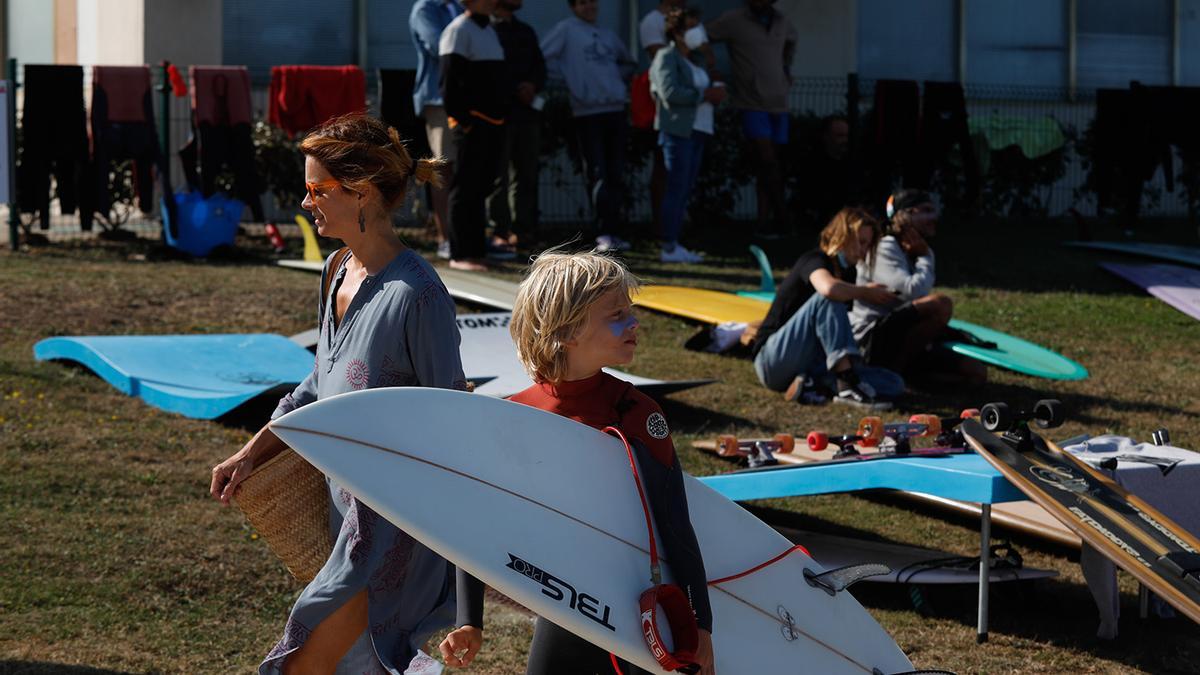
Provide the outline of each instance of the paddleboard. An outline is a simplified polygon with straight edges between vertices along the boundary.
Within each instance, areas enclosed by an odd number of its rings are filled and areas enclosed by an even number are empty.
[[[326,474],[386,518],[486,584],[577,635],[651,672],[662,672],[643,641],[638,597],[650,584],[646,522],[623,445],[617,439],[563,417],[501,399],[452,391],[405,387],[367,390],[332,397],[303,407],[272,422],[273,431]],[[831,594],[805,582],[804,570],[821,573],[825,569],[799,550],[751,574],[710,587],[716,671],[730,673],[816,672],[821,673],[898,673],[913,670],[903,652],[848,592]],[[690,477],[684,477],[687,499],[708,574],[714,579],[740,574],[788,551],[792,544],[753,516]]]
[[[35,359],[74,361],[89,369],[126,395],[137,396],[154,407],[196,419],[213,419],[229,412],[251,399],[274,390],[290,390],[313,370],[313,354],[286,337],[268,334],[232,334],[226,335],[96,336],[55,337],[39,341],[34,347]]]
[[[1067,241],[1063,245],[1075,247],[1122,253],[1165,260],[1196,266],[1200,266],[1200,248],[1176,245],[1132,242],[1080,241]]]
[[[877,563],[887,565],[892,571],[888,574],[867,578],[862,582],[943,585],[979,585],[978,557],[962,556],[947,552],[880,541],[872,541],[797,530],[776,526],[777,530],[790,540],[805,547],[819,563],[828,568],[838,568],[854,564]],[[1012,565],[995,567],[989,571],[990,583],[1043,579],[1057,576],[1057,571]]]
[[[1200,623],[1200,540],[1098,471],[1051,442],[1023,428],[1000,435],[989,432],[977,420],[965,420],[962,427],[967,442],[1015,486],[1057,518],[1083,540],[1135,577],[1179,611]]]
[[[1101,267],[1139,287],[1180,311],[1196,319],[1200,319],[1200,270],[1164,264],[1131,265],[1111,263],[1100,263]]]

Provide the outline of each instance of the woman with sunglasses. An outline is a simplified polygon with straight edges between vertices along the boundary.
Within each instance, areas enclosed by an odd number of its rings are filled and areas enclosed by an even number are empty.
[[[297,388],[281,400],[271,419],[319,399],[363,388],[409,385],[467,390],[461,364],[454,304],[435,271],[422,257],[401,243],[392,226],[391,213],[402,203],[410,181],[437,182],[441,159],[411,159],[396,130],[373,118],[355,115],[332,120],[305,138],[300,147],[304,154],[307,195],[301,205],[312,214],[319,234],[344,241],[350,253],[335,252],[326,262],[321,281],[330,280],[318,310],[319,341],[313,370]],[[293,605],[282,637],[259,667],[260,674],[361,672],[402,674],[433,632],[455,621],[452,566],[330,481],[332,551],[326,564]],[[212,470],[211,496],[227,505],[242,479],[285,446],[266,426],[240,450]],[[466,616],[457,625],[472,625],[464,659],[469,662],[482,642],[482,617]]]

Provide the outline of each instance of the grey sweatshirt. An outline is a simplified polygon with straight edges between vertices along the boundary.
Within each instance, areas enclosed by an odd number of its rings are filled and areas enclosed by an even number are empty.
[[[933,249],[929,249],[926,255],[910,260],[895,236],[887,235],[881,239],[877,247],[874,265],[870,268],[863,260],[857,264],[857,283],[862,286],[872,282],[882,284],[899,295],[902,302],[909,302],[928,295],[932,291],[935,281],[935,261]],[[890,308],[865,303],[856,299],[849,316],[856,341],[861,341],[878,320],[889,312]]]

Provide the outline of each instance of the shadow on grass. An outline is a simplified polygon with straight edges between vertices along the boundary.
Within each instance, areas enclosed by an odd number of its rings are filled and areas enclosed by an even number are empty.
[[[119,671],[81,666],[50,663],[13,660],[0,660],[0,675],[127,675],[128,671]]]
[[[1044,381],[1031,379],[1028,385],[1020,385],[992,382],[964,394],[963,390],[939,392],[924,390],[910,391],[902,401],[904,408],[934,412],[943,411],[953,415],[965,407],[980,407],[989,402],[1005,402],[1015,406],[1032,406],[1038,399],[1053,398],[1061,400],[1065,406],[1068,420],[1082,424],[1090,428],[1106,428],[1119,424],[1123,413],[1134,413],[1171,416],[1175,417],[1181,414],[1200,419],[1200,415],[1194,415],[1174,406],[1144,401],[1123,400],[1086,394],[1039,390],[1037,383]],[[1086,412],[1104,409],[1111,410],[1116,414],[1108,416]],[[1053,430],[1048,433],[1053,438]]]
[[[1200,635],[1186,618],[1138,620],[1135,596],[1122,594],[1122,618],[1118,640],[1102,641],[1093,636],[1099,618],[1087,586],[1057,579],[1008,582],[994,588],[989,597],[989,633],[1088,652],[1103,659],[1153,672],[1200,672],[1200,663],[1193,657],[1200,649]],[[853,595],[862,605],[879,610],[902,612],[915,611],[926,617],[952,621],[973,629],[977,626],[978,587],[973,584],[952,585],[890,584],[861,583],[853,587]],[[891,541],[873,532],[831,522],[809,514],[744,503],[748,511],[770,524],[807,531],[881,542]],[[872,501],[879,501],[912,509],[913,503],[882,490],[854,495]],[[1063,554],[1065,548],[1032,538],[1014,536],[1011,540],[1020,545]],[[963,524],[977,529],[978,521],[964,516]]]
[[[699,434],[708,428],[723,429],[733,427],[744,428],[757,426],[757,423],[746,418],[724,412],[693,406],[668,397],[658,399],[666,417],[671,421],[672,427],[678,430],[683,430],[690,434]]]

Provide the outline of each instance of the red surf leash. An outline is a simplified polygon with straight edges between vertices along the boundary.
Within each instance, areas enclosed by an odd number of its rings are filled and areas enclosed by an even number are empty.
[[[645,518],[649,542],[652,587],[643,592],[639,599],[643,639],[656,660],[665,670],[694,673],[700,668],[694,661],[699,644],[698,626],[687,596],[679,586],[674,584],[663,584],[654,533],[652,518],[631,446],[620,429],[609,425],[603,432],[613,435],[624,444]],[[706,582],[711,586],[743,578],[783,559],[798,549],[808,555],[807,549],[797,544],[771,559],[742,572]],[[674,652],[667,651],[658,627],[658,612],[660,605],[664,611],[676,648]],[[609,654],[616,675],[622,675],[616,655]]]

